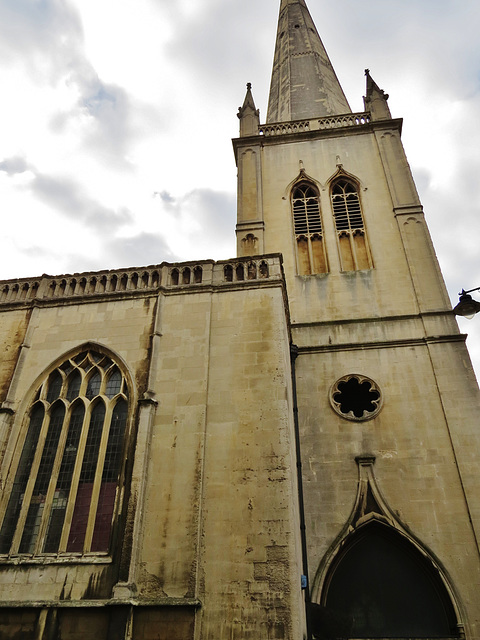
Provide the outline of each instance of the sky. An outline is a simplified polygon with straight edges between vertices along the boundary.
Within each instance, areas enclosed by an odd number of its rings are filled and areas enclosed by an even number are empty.
[[[235,256],[236,172],[230,138],[238,136],[237,108],[243,103],[246,82],[251,82],[262,123],[265,118],[280,0],[0,0],[0,204],[2,215],[1,279],[137,266],[192,259],[223,259]],[[393,117],[404,117],[403,140],[453,306],[461,289],[480,287],[480,61],[478,0],[335,0],[306,0],[353,111],[363,111],[364,69],[369,68],[376,83],[390,95],[389,103]],[[480,318],[458,321],[480,377]]]

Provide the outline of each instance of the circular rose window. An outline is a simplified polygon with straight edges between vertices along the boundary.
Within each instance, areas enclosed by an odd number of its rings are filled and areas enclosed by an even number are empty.
[[[352,374],[340,378],[333,386],[330,392],[330,400],[333,408],[340,416],[349,420],[358,421],[368,420],[374,418],[380,411],[382,404],[382,396],[378,385],[370,378],[357,374]]]

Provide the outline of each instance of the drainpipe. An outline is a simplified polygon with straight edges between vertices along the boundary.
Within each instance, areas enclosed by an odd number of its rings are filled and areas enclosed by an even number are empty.
[[[296,360],[299,354],[299,349],[295,344],[290,344],[292,379],[293,409],[294,423],[297,477],[299,504],[300,528],[301,537],[302,559],[303,576],[305,596],[307,635],[308,640],[312,640],[309,617],[310,594],[306,534],[305,515],[303,493],[303,484],[301,454],[298,412],[296,376]]]

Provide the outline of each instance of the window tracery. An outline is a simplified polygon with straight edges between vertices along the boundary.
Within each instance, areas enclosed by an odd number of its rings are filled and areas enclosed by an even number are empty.
[[[292,194],[292,207],[298,266],[299,275],[319,274],[328,272],[327,258],[325,248],[318,190],[309,182],[301,182],[294,187]]]
[[[0,554],[39,556],[46,554],[83,554],[108,552],[123,466],[127,428],[128,406],[128,392],[127,381],[117,364],[108,356],[93,349],[89,349],[75,355],[56,368],[42,383],[30,408],[27,428],[15,475],[1,512]]]
[[[363,218],[358,187],[353,181],[345,178],[340,178],[334,182],[331,188],[331,198],[342,271],[351,271],[369,269],[373,266]]]

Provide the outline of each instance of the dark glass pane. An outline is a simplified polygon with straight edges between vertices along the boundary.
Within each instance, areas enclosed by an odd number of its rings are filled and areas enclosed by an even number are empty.
[[[67,375],[71,372],[73,368],[70,362],[70,361],[67,360],[64,364],[62,364],[61,368],[65,373]]]
[[[122,379],[121,372],[116,368],[111,374],[108,379],[105,392],[108,397],[112,398],[119,393],[121,389]]]
[[[116,406],[113,412],[106,452],[99,499],[92,542],[92,551],[108,551],[109,540],[117,485],[122,463],[123,444],[127,417],[127,405],[125,401],[120,401]]]
[[[67,551],[72,552],[82,552],[90,508],[94,480],[98,459],[99,451],[105,416],[105,408],[103,404],[99,402],[94,408],[91,415],[88,434],[85,449],[77,494],[69,537],[67,547]]]
[[[52,403],[59,398],[62,386],[62,378],[59,372],[55,371],[50,377],[48,385],[47,396],[47,402]]]
[[[67,398],[70,402],[74,400],[79,394],[81,383],[81,375],[77,370],[70,378],[68,382]]]
[[[34,487],[19,549],[20,553],[33,553],[42,520],[47,492],[51,478],[61,432],[63,426],[65,411],[63,404],[58,404],[53,410],[51,414],[48,430]]]
[[[74,408],[71,414],[66,441],[51,510],[48,528],[43,551],[46,553],[54,553],[58,551],[58,546],[60,542],[70,490],[77,453],[83,422],[85,410],[83,404],[78,403]]]
[[[90,378],[88,382],[86,395],[88,399],[92,399],[100,393],[101,378],[100,374],[97,370]]]
[[[0,533],[0,553],[4,554],[9,552],[23,500],[23,498],[35,454],[44,416],[44,410],[43,405],[39,405],[32,411],[29,427],[17,470],[14,482]]]
[[[325,619],[338,622],[337,633],[328,630],[331,637],[345,637],[345,629],[349,629],[346,637],[361,638],[422,638],[445,637],[457,634],[454,611],[445,588],[429,563],[410,543],[394,532],[390,533],[386,528],[378,525],[371,525],[351,541],[333,570],[333,574],[327,591]],[[322,630],[317,630],[316,635],[321,635]]]

